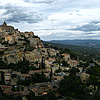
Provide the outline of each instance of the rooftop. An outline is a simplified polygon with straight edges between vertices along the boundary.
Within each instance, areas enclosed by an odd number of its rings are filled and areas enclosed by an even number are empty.
[[[61,54],[64,55],[69,55],[71,54],[65,53]]]

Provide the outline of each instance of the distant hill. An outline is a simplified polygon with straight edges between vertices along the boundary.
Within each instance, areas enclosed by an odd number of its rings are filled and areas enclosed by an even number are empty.
[[[66,48],[70,49],[72,52],[79,53],[84,53],[82,54],[88,53],[96,56],[100,56],[100,48],[95,48],[89,47],[85,46],[87,47],[81,46],[69,45],[65,44],[55,43],[48,42],[44,42],[44,43],[51,44],[53,46],[57,46],[59,48],[64,48],[62,49]]]
[[[57,43],[69,45],[82,46],[84,46],[96,48],[100,48],[100,40],[93,40],[90,39],[86,40],[53,40],[48,42],[53,43]]]

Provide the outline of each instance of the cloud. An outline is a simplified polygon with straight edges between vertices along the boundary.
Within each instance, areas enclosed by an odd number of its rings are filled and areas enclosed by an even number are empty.
[[[63,32],[57,32],[56,31],[52,32],[52,33],[48,35],[44,34],[46,35],[41,35],[41,38],[44,40],[48,40],[46,41],[51,40],[64,40],[68,39],[71,40],[76,38],[76,39],[82,35],[81,33],[76,33],[72,34],[74,33],[70,31],[68,32],[64,31],[66,32],[61,31]]]
[[[91,34],[89,35],[94,34],[96,33],[94,33],[84,33],[87,34]]]
[[[5,19],[4,20],[9,22],[13,22],[17,23],[23,21],[29,23],[39,23],[37,22],[42,21],[46,19],[46,17],[41,13],[36,12],[34,11],[30,11],[25,8],[19,6],[7,5],[7,6],[0,8],[5,10],[5,12],[3,12],[1,16],[5,16],[6,15]]]
[[[100,23],[99,19],[98,21],[92,21],[91,23],[95,24],[99,24]]]
[[[98,22],[92,22],[91,24],[91,22],[87,24],[81,26],[77,25],[76,28],[70,29],[73,30],[86,32],[96,31],[100,31],[100,25],[98,25],[94,24]]]
[[[24,0],[25,2],[32,3],[51,3],[55,1],[53,0]]]
[[[68,39],[87,38],[92,37],[97,38],[97,35],[99,38],[100,30],[100,12],[100,0],[84,0],[86,1],[78,0],[4,0],[1,2],[0,0],[0,22],[7,21],[7,23],[13,26],[18,28],[21,31],[32,31],[37,35],[41,36],[43,40],[58,39]]]

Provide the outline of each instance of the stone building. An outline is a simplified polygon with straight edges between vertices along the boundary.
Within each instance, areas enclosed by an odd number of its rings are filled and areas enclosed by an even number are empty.
[[[31,51],[27,51],[26,53],[25,51],[25,59],[31,63],[32,62],[36,62],[37,60],[40,64],[42,60],[42,57],[40,53],[35,51],[29,52]]]
[[[51,48],[49,51],[51,57],[52,56],[57,56],[58,53],[59,55],[59,51]]]
[[[13,63],[17,63],[21,61],[23,61],[23,56],[24,58],[23,52],[20,51],[16,49],[14,50],[9,51],[9,50],[5,52],[4,51],[4,56],[2,56],[2,60],[6,63],[8,64]]]
[[[5,23],[7,22],[4,22],[3,25],[0,25],[0,31],[1,33],[10,32],[11,33],[15,31],[14,27],[13,26],[9,26]]]
[[[66,53],[62,54],[64,57],[63,57],[65,61],[71,60],[70,59],[70,54]]]
[[[30,46],[32,46],[36,48],[42,48],[43,47],[43,43],[41,39],[40,41],[40,38],[38,36],[34,36],[27,39],[30,41]]]
[[[6,84],[10,84],[11,80],[11,74],[9,73],[4,73],[4,79]]]
[[[74,60],[69,60],[68,63],[71,67],[75,67],[80,63],[78,61]]]

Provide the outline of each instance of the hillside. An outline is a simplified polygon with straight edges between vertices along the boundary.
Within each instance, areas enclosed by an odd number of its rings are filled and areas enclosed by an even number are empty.
[[[67,48],[71,50],[72,52],[79,53],[84,53],[82,54],[88,53],[94,55],[100,56],[100,49],[99,48],[85,47],[81,46],[69,45],[65,44],[67,45],[64,44],[56,43],[44,42],[50,44],[54,46],[57,46],[59,48]]]
[[[93,40],[90,39],[86,40],[53,40],[48,42],[53,43],[57,43],[70,45],[81,46],[85,46],[89,47],[100,48],[100,40]]]

